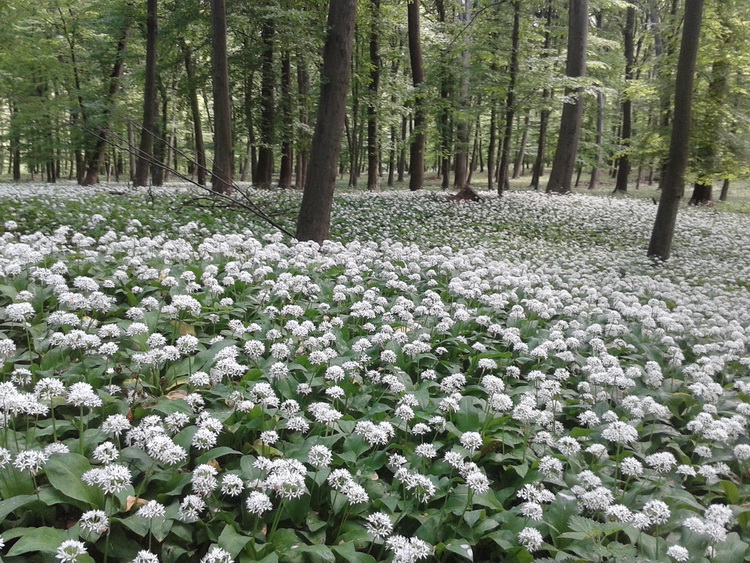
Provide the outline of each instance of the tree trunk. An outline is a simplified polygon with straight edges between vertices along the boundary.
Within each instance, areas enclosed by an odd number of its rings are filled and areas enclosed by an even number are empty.
[[[161,110],[161,122],[156,121],[155,128],[155,134],[153,150],[153,158],[151,168],[151,177],[152,185],[157,186],[163,186],[165,179],[165,161],[168,168],[169,165],[167,155],[167,142],[166,138],[168,127],[168,90],[163,80],[159,80],[159,88],[161,96],[162,105]]]
[[[117,93],[119,92],[123,71],[124,56],[129,36],[130,26],[128,21],[117,44],[116,59],[109,80],[109,85],[104,109],[101,117],[100,126],[95,134],[96,138],[94,148],[86,155],[86,173],[82,185],[93,185],[99,183],[99,171],[104,161],[107,145],[107,139],[109,131],[109,118],[111,114]]]
[[[300,241],[315,241],[321,244],[329,235],[330,219],[341,140],[346,112],[346,99],[351,71],[351,65],[356,9],[356,0],[330,0],[329,6],[327,31],[321,74],[320,98],[307,179],[299,212],[296,237]]]
[[[567,88],[566,95],[573,98],[573,102],[564,104],[557,147],[546,190],[547,193],[566,193],[571,191],[572,177],[575,167],[584,106],[581,88],[575,89]],[[588,0],[569,0],[568,50],[566,68],[567,76],[575,78],[585,76],[587,48],[588,24],[589,19],[588,8]]]
[[[415,191],[423,188],[424,180],[424,161],[426,112],[424,96],[422,89],[425,78],[421,45],[420,24],[420,4],[418,0],[409,0],[407,11],[408,15],[408,36],[410,57],[412,73],[412,82],[415,89],[414,108],[414,134],[411,142],[409,171],[410,175],[409,190]]]
[[[707,180],[695,181],[693,192],[689,201],[689,205],[697,206],[706,204],[712,200],[712,183]]]
[[[154,139],[159,134],[156,127],[158,118],[157,85],[157,61],[158,55],[157,51],[158,33],[158,0],[147,0],[146,58],[143,109],[143,116],[136,171],[133,183],[135,187],[148,185],[149,174],[153,160]]]
[[[722,187],[719,200],[723,202],[727,201],[729,189],[730,187],[730,181],[727,177],[723,181]]]
[[[517,157],[514,163],[512,178],[519,178],[522,173],[525,160],[527,144],[530,119],[529,113],[527,112],[524,118],[524,126]]]
[[[490,192],[494,189],[495,179],[495,153],[497,145],[497,111],[494,103],[493,102],[490,112],[489,135],[489,142],[487,158],[487,176],[488,180],[487,184],[487,188]]]
[[[371,10],[371,27],[369,47],[370,63],[369,83],[368,118],[368,176],[367,189],[373,191],[380,191],[379,169],[380,165],[378,134],[378,101],[380,86],[380,16],[380,0],[370,0]]]
[[[212,77],[214,104],[214,160],[212,170],[212,191],[227,195],[232,192],[233,174],[231,111],[230,91],[228,69],[227,48],[226,9],[225,0],[211,0],[212,48]]]
[[[310,111],[309,102],[310,78],[308,73],[306,60],[302,55],[298,53],[297,58],[297,71],[299,102],[299,117],[300,123],[304,126],[309,125],[309,115]],[[310,140],[305,126],[299,140],[299,144],[297,155],[296,185],[299,190],[305,187],[308,164],[309,146]]]
[[[693,87],[703,8],[703,0],[693,0],[686,3],[682,38],[676,76],[676,85],[674,108],[669,154],[660,184],[661,195],[647,255],[666,260],[670,257],[679,204],[684,194],[684,178],[689,156]]]
[[[472,0],[462,0],[463,9],[459,17],[461,24],[465,27],[463,36],[464,42],[461,58],[461,76],[458,101],[460,110],[456,125],[456,144],[454,168],[454,187],[460,190],[467,187],[468,173],[468,164],[470,129],[470,124],[466,115],[470,108],[470,63],[471,63],[469,46],[470,42],[468,27],[472,16]]]
[[[511,55],[509,73],[509,81],[508,90],[506,95],[505,114],[505,122],[500,163],[500,168],[498,174],[498,194],[500,195],[510,187],[509,178],[510,156],[513,128],[513,124],[515,117],[515,93],[517,78],[519,67],[519,57],[520,11],[520,0],[513,0],[514,19],[511,42]]]
[[[291,189],[293,170],[293,137],[294,133],[292,128],[293,118],[292,89],[291,58],[291,53],[286,49],[282,56],[281,83],[281,112],[284,125],[282,132],[281,158],[279,180],[279,187],[285,189]]]
[[[258,183],[260,187],[267,189],[271,187],[272,181],[274,161],[273,149],[274,141],[274,116],[275,112],[274,89],[275,82],[273,62],[274,56],[275,22],[273,17],[269,16],[263,21],[261,33],[262,49],[260,115],[260,144],[258,154]]]
[[[597,93],[597,105],[596,128],[596,152],[594,158],[594,163],[588,188],[590,190],[596,189],[599,183],[600,175],[600,167],[602,159],[602,154],[604,138],[605,122],[605,105],[606,101],[604,93],[600,90]]]
[[[536,158],[532,170],[532,178],[530,186],[537,190],[539,189],[540,180],[543,175],[546,149],[546,138],[550,111],[547,106],[549,98],[552,96],[552,88],[544,88],[542,98],[543,108],[540,113],[539,133]],[[543,57],[547,57],[552,42],[551,35],[551,31],[553,12],[553,0],[547,0],[546,19]]]
[[[187,82],[188,95],[193,126],[193,131],[195,146],[195,159],[196,165],[197,183],[202,186],[206,186],[206,160],[198,93],[193,64],[192,54],[184,39],[180,39],[180,45],[184,60]]]
[[[619,158],[618,171],[614,193],[627,193],[631,165],[629,156],[632,126],[632,101],[627,91],[622,104],[622,123],[620,143],[621,156]],[[635,16],[636,16],[635,7],[631,5],[627,9],[626,24],[623,31],[624,45],[624,53],[626,61],[625,73],[626,85],[634,80],[635,51],[634,46]]]

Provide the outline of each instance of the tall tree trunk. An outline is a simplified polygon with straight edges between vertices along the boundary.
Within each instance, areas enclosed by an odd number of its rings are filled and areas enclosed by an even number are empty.
[[[552,88],[544,88],[542,98],[543,108],[540,113],[539,134],[537,145],[537,152],[532,171],[532,176],[530,187],[539,190],[540,180],[543,175],[546,152],[546,142],[548,123],[550,114],[550,110],[547,106],[548,102],[552,95]],[[551,31],[553,14],[553,0],[547,0],[544,48],[543,53],[546,58],[552,43]]]
[[[514,163],[512,178],[519,178],[522,173],[525,160],[527,144],[530,119],[530,115],[528,110],[524,118],[524,126],[519,148],[516,159]]]
[[[495,181],[495,155],[497,143],[497,111],[494,103],[493,102],[490,111],[489,136],[489,142],[487,158],[487,176],[488,178],[487,189],[491,191],[494,189]]]
[[[307,62],[303,55],[298,53],[297,58],[297,73],[299,101],[299,117],[300,123],[304,126],[309,125],[310,103],[309,97],[310,83],[310,79],[307,67]],[[296,184],[297,188],[301,189],[305,187],[308,164],[309,147],[310,139],[306,132],[305,126],[300,137],[297,158]]]
[[[420,4],[418,0],[409,0],[407,9],[408,19],[408,36],[413,85],[415,89],[414,108],[414,134],[411,142],[409,170],[410,174],[409,189],[415,191],[423,188],[424,180],[426,110],[424,96],[422,89],[425,78],[421,44],[420,17]]]
[[[158,118],[157,85],[157,61],[158,55],[157,51],[158,33],[158,0],[147,0],[146,62],[143,107],[143,116],[136,171],[133,183],[134,186],[147,186],[149,179],[149,173],[153,159],[154,138],[159,134],[156,127]]]
[[[131,25],[127,21],[117,44],[116,57],[110,77],[105,106],[100,119],[100,125],[95,134],[96,140],[93,149],[86,155],[86,172],[82,185],[93,185],[99,183],[99,171],[104,161],[107,145],[107,139],[109,131],[109,120],[115,101],[116,96],[120,89],[123,72],[123,63]]]
[[[274,162],[273,146],[275,141],[274,136],[275,103],[274,96],[274,88],[275,82],[273,61],[274,57],[275,22],[272,16],[268,15],[263,22],[261,32],[262,52],[261,75],[260,120],[260,144],[258,152],[258,184],[263,188],[271,188]]]
[[[247,132],[246,157],[245,164],[242,171],[242,181],[246,181],[249,172],[251,180],[254,185],[258,184],[257,169],[257,146],[255,134],[253,104],[253,98],[252,93],[254,85],[254,73],[250,72],[245,79],[244,94],[244,110],[245,124]]]
[[[195,147],[195,155],[197,183],[202,186],[206,186],[206,160],[201,117],[199,102],[197,84],[194,71],[192,54],[184,39],[180,39],[180,46],[183,56],[187,82],[188,95],[191,113],[191,118],[193,125],[193,131]]]
[[[371,29],[369,46],[370,64],[368,112],[368,180],[367,185],[369,191],[380,191],[379,169],[380,165],[378,130],[378,114],[380,82],[380,68],[381,64],[380,57],[380,0],[370,0],[371,8]]]
[[[129,160],[129,177],[131,182],[134,180],[137,163],[136,154],[134,150],[128,150]],[[135,147],[135,134],[133,125],[132,121],[127,121],[127,127],[128,147]]]
[[[568,88],[566,92],[568,97],[572,97],[573,102],[564,104],[557,147],[546,190],[548,192],[565,193],[571,191],[572,176],[575,168],[580,133],[582,122],[584,105],[581,88],[573,89]],[[585,76],[589,14],[588,9],[588,0],[569,0],[568,50],[566,68],[567,76],[575,78]]]
[[[161,109],[161,122],[157,121],[155,128],[156,135],[154,140],[153,153],[153,161],[151,167],[151,181],[154,186],[163,186],[165,179],[165,162],[167,167],[169,166],[167,155],[167,146],[168,142],[166,138],[168,127],[168,108],[169,104],[168,89],[163,80],[158,81],[162,104]]]
[[[656,217],[649,245],[648,254],[666,261],[670,257],[679,204],[684,194],[684,178],[689,156],[693,86],[700,34],[703,9],[703,0],[692,0],[686,3],[680,54],[677,67],[674,109],[669,154],[660,184],[661,194]]]
[[[232,192],[233,174],[230,86],[228,70],[227,49],[226,8],[225,0],[211,0],[212,46],[212,76],[214,107],[214,158],[212,170],[212,191],[227,195]]]
[[[288,50],[284,50],[282,57],[281,82],[281,112],[284,125],[282,132],[281,158],[279,180],[279,187],[285,189],[290,189],[292,184],[293,166],[293,156],[292,152],[294,132],[292,128],[293,116],[292,89],[291,54]]]
[[[356,9],[356,0],[330,0],[329,5],[327,32],[321,74],[320,98],[307,179],[300,208],[296,233],[296,238],[301,241],[314,241],[320,244],[329,236],[330,219],[341,141],[346,113],[346,99],[350,77]]]
[[[463,8],[459,18],[464,28],[464,43],[461,58],[461,78],[459,90],[459,99],[460,111],[456,126],[456,145],[454,169],[454,187],[460,190],[467,186],[470,127],[469,121],[465,114],[470,110],[470,53],[469,46],[470,42],[468,26],[472,16],[472,0],[462,0]]]
[[[629,156],[632,126],[632,102],[630,93],[626,91],[622,106],[622,123],[620,145],[621,156],[619,157],[618,170],[614,192],[625,193],[627,189],[631,165]],[[626,84],[631,82],[634,78],[635,49],[634,44],[635,20],[635,7],[631,5],[627,9],[626,24],[623,30],[624,52],[626,63],[625,74]]]
[[[594,162],[588,187],[589,191],[597,188],[600,177],[600,167],[602,159],[602,154],[604,137],[605,119],[605,104],[606,100],[603,92],[600,89],[597,93],[597,106],[596,129],[596,152],[594,158]]]
[[[512,2],[514,15],[511,43],[511,56],[509,72],[509,83],[506,97],[505,114],[505,123],[500,163],[498,187],[498,194],[500,195],[510,187],[509,178],[510,157],[513,126],[515,115],[515,93],[519,64],[520,7],[520,0],[515,0]]]

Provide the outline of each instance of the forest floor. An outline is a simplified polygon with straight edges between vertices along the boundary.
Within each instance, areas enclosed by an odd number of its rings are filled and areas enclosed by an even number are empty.
[[[333,208],[331,239],[322,246],[293,242],[243,209],[225,208],[183,184],[148,190],[112,184],[95,188],[4,184],[0,186],[0,398],[0,547],[5,563],[34,560],[103,561],[110,552],[123,561],[339,561],[596,561],[745,561],[750,552],[750,370],[750,214],[725,212],[723,206],[680,209],[672,258],[664,264],[645,257],[655,211],[652,187],[615,197],[577,193],[554,198],[519,187],[502,198],[480,190],[484,201],[452,203],[441,190],[338,191]],[[242,188],[243,192],[291,232],[301,192]],[[738,184],[729,201],[743,212],[750,190]]]

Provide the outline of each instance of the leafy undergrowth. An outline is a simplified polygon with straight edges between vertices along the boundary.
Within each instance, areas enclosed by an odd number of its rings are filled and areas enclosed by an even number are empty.
[[[675,258],[664,266],[642,258],[655,206],[649,201],[513,193],[478,204],[448,204],[439,193],[346,194],[335,202],[334,243],[294,244],[237,212],[183,206],[187,191],[117,194],[8,187],[1,203],[10,219],[0,240],[0,395],[4,412],[0,434],[0,523],[3,561],[534,561],[745,561],[750,557],[748,420],[750,405],[748,218],[738,215],[689,211],[681,215]],[[278,210],[277,219],[291,226],[299,193],[253,192],[253,198]]]

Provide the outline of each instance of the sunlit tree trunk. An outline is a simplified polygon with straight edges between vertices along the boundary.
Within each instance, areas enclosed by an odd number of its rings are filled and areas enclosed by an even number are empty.
[[[631,164],[629,155],[632,132],[632,102],[630,93],[626,92],[622,105],[622,122],[620,144],[621,155],[618,160],[618,172],[614,192],[627,193]],[[625,74],[626,83],[630,83],[634,78],[635,48],[634,43],[635,21],[635,7],[630,5],[627,9],[626,24],[623,31],[624,51],[626,61]]]

